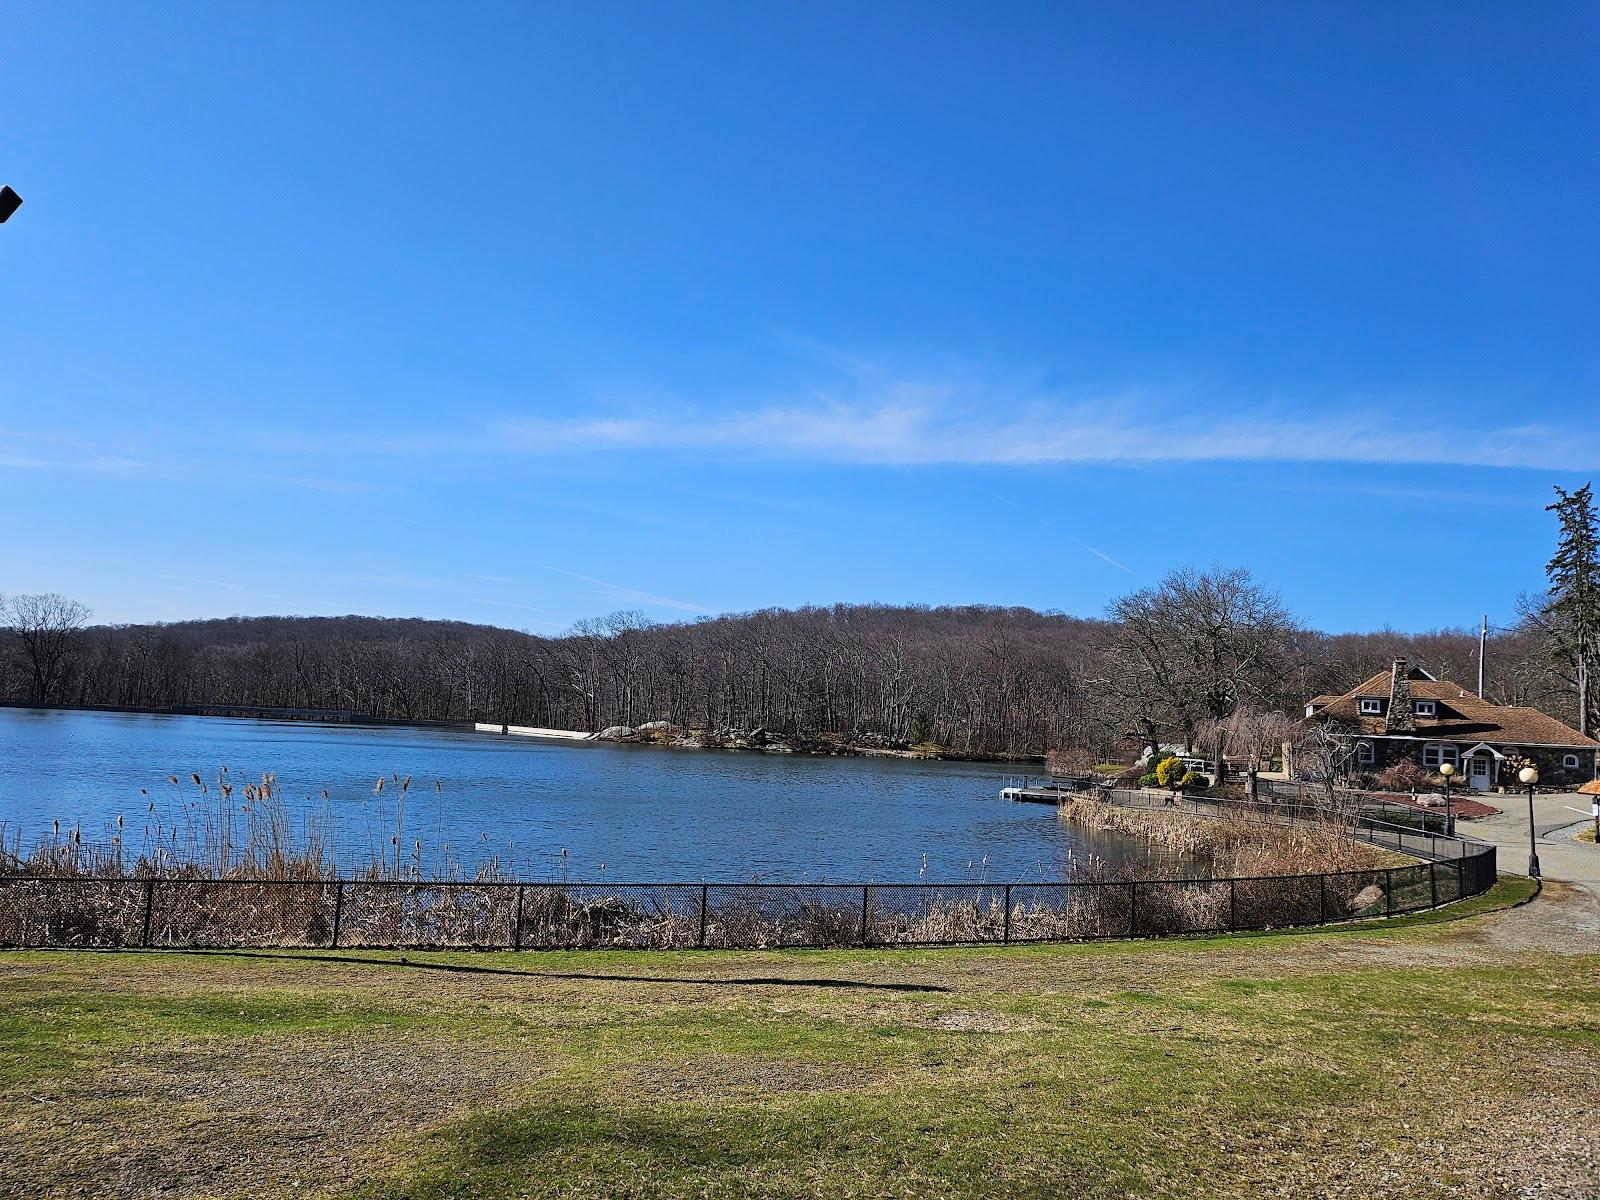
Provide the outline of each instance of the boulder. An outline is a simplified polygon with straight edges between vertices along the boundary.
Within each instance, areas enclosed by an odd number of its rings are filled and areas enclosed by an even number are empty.
[[[617,725],[606,728],[596,735],[598,740],[613,741],[620,741],[635,736],[635,729],[624,725]]]
[[[1349,911],[1355,913],[1364,911],[1382,902],[1385,894],[1383,888],[1376,884],[1371,884],[1361,890],[1349,901]]]

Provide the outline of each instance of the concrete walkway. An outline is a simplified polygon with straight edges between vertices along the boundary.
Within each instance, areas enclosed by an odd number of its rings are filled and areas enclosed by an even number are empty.
[[[482,732],[557,740],[579,741],[594,740],[594,735],[588,732],[538,727],[527,727],[515,725],[504,726],[493,723],[477,722],[475,726],[475,731]]]
[[[1537,794],[1534,803],[1534,819],[1541,870],[1544,878],[1575,883],[1600,897],[1600,845],[1576,842],[1572,835],[1581,826],[1592,823],[1586,815],[1592,797],[1570,794]],[[1464,835],[1495,844],[1499,849],[1499,867],[1502,872],[1526,873],[1529,845],[1527,796],[1523,795],[1493,795],[1487,799],[1504,810],[1496,816],[1458,821],[1458,831]]]

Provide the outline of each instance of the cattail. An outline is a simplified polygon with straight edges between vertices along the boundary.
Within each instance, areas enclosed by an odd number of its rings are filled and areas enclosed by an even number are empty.
[[[384,778],[380,776],[376,781],[373,794],[377,795],[382,793],[385,783]]]

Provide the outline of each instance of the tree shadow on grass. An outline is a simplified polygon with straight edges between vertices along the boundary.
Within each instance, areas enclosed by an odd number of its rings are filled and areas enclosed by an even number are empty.
[[[451,973],[482,974],[538,979],[723,986],[813,987],[919,993],[948,993],[950,989],[940,985],[897,982],[881,982],[831,978],[739,977],[719,978],[659,976],[615,973],[539,971],[481,965],[418,961],[407,958],[385,958],[350,955],[285,953],[257,950],[209,950],[159,951],[165,953],[214,957],[235,957],[380,966],[417,970],[431,970]]]

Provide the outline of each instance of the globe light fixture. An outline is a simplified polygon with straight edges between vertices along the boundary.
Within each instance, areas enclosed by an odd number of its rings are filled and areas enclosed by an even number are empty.
[[[1456,770],[1455,766],[1448,762],[1442,762],[1439,768],[1439,772],[1444,779],[1445,821],[1445,837],[1454,837],[1451,801],[1451,782]]]
[[[1540,775],[1534,766],[1530,765],[1521,769],[1518,773],[1518,778],[1528,788],[1528,805],[1530,840],[1530,849],[1528,875],[1533,878],[1540,878],[1540,867],[1536,849],[1536,832],[1534,818],[1534,801],[1535,787]]]

